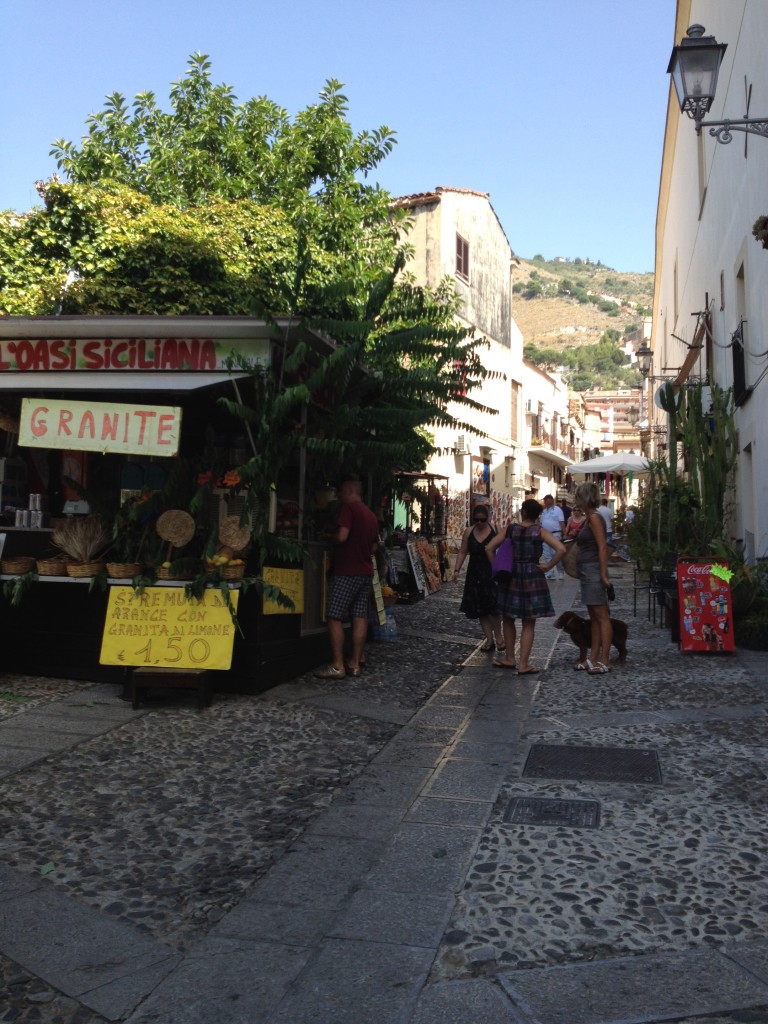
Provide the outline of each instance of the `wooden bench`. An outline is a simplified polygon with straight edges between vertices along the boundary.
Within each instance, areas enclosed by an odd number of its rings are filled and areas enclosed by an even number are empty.
[[[198,705],[200,709],[210,706],[212,698],[212,689],[209,673],[203,669],[195,669],[160,667],[140,667],[132,669],[130,684],[132,706],[135,710],[140,706],[142,698],[149,689],[162,688],[184,689],[197,691]]]

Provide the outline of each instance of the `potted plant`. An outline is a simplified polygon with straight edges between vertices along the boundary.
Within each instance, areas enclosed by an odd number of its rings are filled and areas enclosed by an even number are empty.
[[[133,495],[124,502],[114,517],[112,527],[112,542],[109,553],[113,558],[107,562],[107,575],[113,578],[134,578],[142,572],[142,559],[149,530],[151,516],[148,505],[151,496],[150,492],[146,491],[139,495]]]
[[[762,214],[754,223],[752,229],[753,236],[759,241],[761,242],[763,248],[768,248],[768,216]]]
[[[88,577],[96,575],[103,567],[101,556],[110,544],[111,533],[99,515],[89,515],[84,517],[78,517],[66,519],[57,524],[52,533],[52,541],[67,557],[67,575],[75,577]]]

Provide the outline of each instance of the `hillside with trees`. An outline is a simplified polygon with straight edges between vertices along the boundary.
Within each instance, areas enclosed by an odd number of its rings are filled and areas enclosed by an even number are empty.
[[[560,368],[574,390],[638,386],[641,378],[635,369],[631,368],[623,347],[628,337],[641,329],[643,317],[650,315],[653,295],[653,274],[616,272],[600,263],[578,258],[573,260],[546,260],[538,254],[530,260],[521,260],[514,270],[514,318],[523,335],[526,359],[548,369]]]

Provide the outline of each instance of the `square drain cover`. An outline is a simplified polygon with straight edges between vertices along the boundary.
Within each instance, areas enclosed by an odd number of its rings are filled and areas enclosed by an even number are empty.
[[[504,821],[517,824],[563,826],[575,828],[598,828],[600,819],[600,804],[596,801],[566,800],[543,798],[519,797],[511,800],[504,814]]]
[[[547,777],[610,782],[627,782],[661,784],[662,778],[657,754],[655,750],[562,745],[533,744],[529,752],[522,775],[541,779]]]

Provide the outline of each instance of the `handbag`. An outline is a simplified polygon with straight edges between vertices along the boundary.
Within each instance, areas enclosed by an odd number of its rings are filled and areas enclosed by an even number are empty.
[[[498,584],[502,586],[508,586],[511,579],[512,571],[514,563],[514,547],[510,538],[507,535],[494,553],[494,557],[491,570],[492,579]]]
[[[579,551],[579,543],[575,540],[565,540],[564,543],[566,548],[566,552],[560,563],[563,567],[566,574],[571,577],[576,579],[580,578],[577,562]]]

